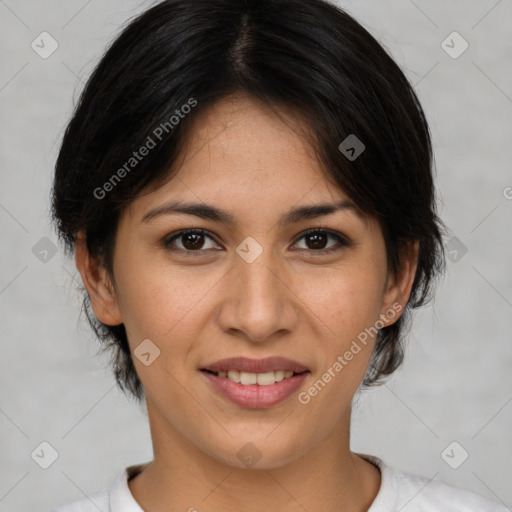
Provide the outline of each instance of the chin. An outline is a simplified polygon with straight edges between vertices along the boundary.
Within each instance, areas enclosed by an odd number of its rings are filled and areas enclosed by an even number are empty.
[[[300,442],[294,442],[284,434],[273,440],[270,440],[267,433],[258,435],[253,436],[247,435],[230,438],[224,450],[219,450],[219,445],[212,446],[207,450],[211,456],[220,462],[235,468],[248,469],[270,469],[282,467],[295,461],[306,451],[304,441]]]

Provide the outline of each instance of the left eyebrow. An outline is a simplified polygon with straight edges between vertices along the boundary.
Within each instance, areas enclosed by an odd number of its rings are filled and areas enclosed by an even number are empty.
[[[163,215],[182,214],[192,215],[204,219],[211,220],[233,226],[236,224],[235,218],[231,213],[205,203],[184,203],[180,201],[169,201],[169,202],[150,210],[142,217],[141,222],[148,222],[156,217]],[[359,209],[352,201],[346,200],[335,203],[326,203],[311,205],[305,205],[293,208],[281,216],[278,222],[279,225],[291,224],[331,214],[339,211],[350,210],[360,215]]]

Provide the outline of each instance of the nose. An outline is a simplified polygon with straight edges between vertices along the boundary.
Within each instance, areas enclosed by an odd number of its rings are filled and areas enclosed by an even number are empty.
[[[217,320],[221,328],[227,333],[245,338],[252,342],[262,342],[276,338],[292,331],[296,328],[299,319],[298,310],[298,297],[294,289],[295,273],[291,268],[286,269],[284,264],[279,264],[272,259],[271,251],[264,251],[257,259],[249,263],[237,255],[233,263],[234,267],[227,277],[224,287],[223,299],[218,310]]]

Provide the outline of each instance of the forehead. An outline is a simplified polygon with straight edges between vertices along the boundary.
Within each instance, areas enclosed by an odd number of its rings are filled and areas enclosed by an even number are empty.
[[[183,155],[185,162],[181,173],[190,171],[198,165],[187,165],[187,161],[204,166],[205,160],[213,172],[227,170],[234,172],[260,175],[260,180],[263,172],[272,169],[274,179],[284,175],[286,171],[295,169],[297,174],[307,171],[315,178],[321,177],[321,169],[311,145],[306,142],[306,137],[311,137],[311,130],[301,118],[294,113],[275,106],[270,107],[247,95],[237,94],[220,100],[206,110],[196,119],[188,139],[188,143]]]
[[[170,199],[212,204],[226,210],[245,211],[262,216],[275,216],[276,212],[290,209],[293,205],[348,201],[349,197],[328,179],[315,154],[314,148],[307,140],[312,140],[310,128],[297,114],[275,107],[271,108],[246,95],[235,95],[221,100],[202,112],[194,122],[183,150],[175,165],[171,179],[162,186],[132,203],[130,210],[132,214],[139,217],[152,208]]]

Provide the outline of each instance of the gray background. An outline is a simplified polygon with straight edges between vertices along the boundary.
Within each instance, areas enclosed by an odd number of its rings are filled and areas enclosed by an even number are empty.
[[[510,30],[511,0],[451,1],[370,0],[338,2],[354,15],[389,49],[416,87],[431,124],[435,145],[441,216],[457,240],[450,242],[451,258],[434,302],[416,315],[408,344],[406,365],[386,385],[360,396],[353,420],[353,450],[382,457],[388,464],[469,489],[512,507],[512,371],[512,240],[512,143],[512,68]],[[43,512],[108,485],[125,466],[152,459],[151,443],[144,409],[126,399],[115,386],[105,357],[96,356],[97,345],[80,315],[75,264],[59,251],[53,256],[48,240],[58,243],[49,222],[48,210],[52,171],[62,134],[82,85],[109,42],[127,20],[152,3],[129,0],[67,0],[0,0],[0,105],[2,116],[0,163],[0,223],[2,236],[0,258],[0,315],[2,338],[0,364],[0,511]],[[51,443],[59,457],[48,469],[42,469],[30,456],[43,440]],[[442,48],[442,41],[455,30],[470,44],[468,50],[454,59]],[[50,33],[60,47],[44,60],[30,46],[42,31]],[[448,39],[452,54],[462,48],[461,39]],[[443,460],[442,453],[453,440],[459,444]],[[470,457],[456,469],[451,468],[462,460],[465,449]]]

